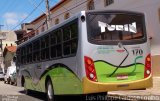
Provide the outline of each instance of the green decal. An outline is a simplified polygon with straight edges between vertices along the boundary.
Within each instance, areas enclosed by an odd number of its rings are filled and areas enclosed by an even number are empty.
[[[42,78],[43,81],[46,77],[46,76],[50,76],[52,80],[54,91],[54,92],[56,95],[61,94],[82,94],[82,83],[78,77],[76,76],[75,75],[75,74],[66,68],[64,67],[58,67],[54,68],[48,71]],[[44,85],[43,83],[40,85]]]
[[[34,84],[33,82],[34,80],[29,73],[29,72],[24,71],[26,72],[24,73],[28,75],[29,76],[25,76],[25,81],[26,83],[25,88],[38,91],[43,92],[45,92],[45,82],[48,75],[51,78],[54,90],[54,94],[56,95],[63,94],[80,94],[84,93],[82,91],[82,83],[78,77],[71,71],[65,67],[60,67],[60,66],[55,68],[53,67],[52,69],[52,67],[47,69],[39,80],[37,84]]]
[[[98,82],[112,83],[115,82],[113,83],[118,82],[127,82],[137,80],[143,79],[144,77],[144,65],[139,63],[134,64],[127,66],[119,67],[119,68],[114,75],[110,76],[109,76],[117,67],[112,65],[112,64],[102,61],[97,61],[93,64],[95,64],[96,74],[97,74]],[[119,75],[120,74],[127,74],[128,76],[128,78],[124,80],[119,80],[117,79],[117,75]],[[136,64],[136,68],[135,70],[135,66]],[[140,58],[139,56],[137,59]]]
[[[134,73],[136,71],[137,65],[137,60],[143,58],[143,56],[137,56],[135,59],[134,64],[134,68],[132,72],[130,74]]]

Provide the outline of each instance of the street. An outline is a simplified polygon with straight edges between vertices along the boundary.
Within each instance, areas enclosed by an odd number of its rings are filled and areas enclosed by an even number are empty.
[[[160,85],[159,87],[160,78],[156,77],[154,77],[153,80],[153,87],[149,89],[145,90],[138,90],[120,91],[116,91],[108,92],[108,96],[104,97],[100,95],[96,96],[90,95],[83,96],[85,95],[73,96],[74,95],[67,96],[61,95],[63,96],[56,96],[56,101],[65,101],[74,100],[76,101],[77,99],[83,101],[106,101],[104,100],[111,101],[128,101],[126,100],[131,101],[159,101],[160,99],[160,90],[159,92]],[[4,84],[4,82],[2,81],[0,81],[0,101],[45,101],[46,99],[46,95],[43,93],[36,92],[32,92],[32,93],[28,95],[24,94],[24,89],[23,87],[19,87],[12,85],[8,84]]]
[[[2,81],[0,81],[0,101],[44,101],[45,98],[43,97],[45,97],[44,94],[38,93],[34,93],[31,95],[25,95],[24,92],[24,88],[15,86],[13,85],[8,84],[4,84],[4,82]]]
[[[43,93],[36,92],[32,92],[32,93],[28,95],[24,94],[24,89],[23,87],[19,87],[12,85],[8,84],[4,84],[4,82],[2,81],[0,81],[0,101],[45,101],[46,99],[46,95]],[[95,97],[96,96],[89,95],[83,96],[81,95],[77,96],[73,96],[69,95],[71,96],[56,96],[56,101],[66,101],[73,100],[77,101],[75,100],[88,101],[105,101],[105,98],[108,101],[123,101],[125,100],[120,100],[117,98],[113,98],[113,96],[111,97],[104,98],[103,96],[99,96],[99,95]]]
[[[159,91],[160,87],[160,84],[159,86],[160,81],[160,77],[153,77],[153,87],[149,88],[145,90],[134,90],[120,91],[113,91],[109,92],[109,95],[113,95],[113,96],[117,95],[123,97],[134,98],[139,101],[139,100],[148,101],[160,101],[160,89]]]

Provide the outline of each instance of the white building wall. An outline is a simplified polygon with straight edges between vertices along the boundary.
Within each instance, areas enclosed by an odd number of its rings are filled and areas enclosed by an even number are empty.
[[[17,41],[17,37],[15,32],[13,31],[1,31],[6,33],[6,39],[2,40],[2,50],[3,48],[3,51],[6,46],[7,44],[7,46],[11,46],[12,43],[13,46],[17,46],[18,45],[14,42]]]
[[[64,17],[65,14],[67,13],[71,14],[69,15],[72,16],[80,11],[85,10],[87,10],[87,6],[86,3],[87,5],[87,0],[71,0],[70,2],[65,5],[62,6],[62,7],[55,11],[51,14],[52,24],[50,25],[54,26],[55,24],[55,19],[57,19],[58,18],[60,23],[64,21],[65,20]]]
[[[40,34],[41,32],[41,30],[42,26],[46,19],[44,19],[34,25],[34,29],[39,31]],[[47,29],[46,26],[45,24],[45,29]]]

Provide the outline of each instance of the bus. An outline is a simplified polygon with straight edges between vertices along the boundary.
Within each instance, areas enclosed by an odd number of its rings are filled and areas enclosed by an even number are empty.
[[[17,83],[24,87],[26,91],[32,90],[46,93],[49,100],[54,100],[54,95],[58,95],[79,94],[90,94],[110,91],[121,90],[131,90],[144,89],[152,87],[151,55],[150,48],[149,40],[146,29],[145,20],[145,14],[138,12],[125,11],[112,10],[99,11],[82,11],[72,17],[42,33],[18,45],[17,52]]]

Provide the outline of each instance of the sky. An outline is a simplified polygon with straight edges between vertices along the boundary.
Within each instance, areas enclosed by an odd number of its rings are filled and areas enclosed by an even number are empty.
[[[46,11],[45,8],[45,0],[0,0],[0,24],[1,28],[0,30],[15,30],[20,29],[21,22],[22,23],[28,23],[35,19],[39,16],[44,12]],[[49,0],[50,8],[54,6],[56,3],[60,1],[61,0]],[[35,7],[38,6],[37,8]]]

